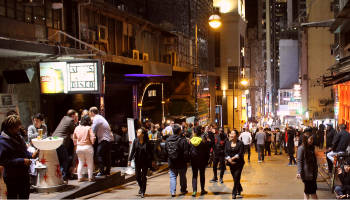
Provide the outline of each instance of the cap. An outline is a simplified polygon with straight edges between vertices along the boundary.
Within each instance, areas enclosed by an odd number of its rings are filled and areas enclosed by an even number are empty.
[[[350,157],[347,157],[345,160],[344,165],[350,165]]]

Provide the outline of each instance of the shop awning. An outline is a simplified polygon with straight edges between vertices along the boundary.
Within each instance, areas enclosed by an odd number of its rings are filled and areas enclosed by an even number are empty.
[[[171,110],[171,115],[174,116],[182,116],[180,115],[191,117],[191,116],[195,116],[195,99],[173,99],[171,102],[172,107]],[[200,116],[208,113],[209,111],[207,103],[202,99],[198,99],[198,115]]]
[[[324,85],[324,87],[328,87],[333,85],[338,84],[349,81],[350,79],[350,56],[346,57],[341,59],[330,67],[327,70],[331,71],[331,75],[325,76],[323,76],[323,78],[322,82]]]
[[[340,32],[338,31],[340,30],[337,30],[346,19],[350,18],[349,13],[350,15],[350,2],[349,0],[346,4],[336,17],[329,30],[330,31],[336,33]]]

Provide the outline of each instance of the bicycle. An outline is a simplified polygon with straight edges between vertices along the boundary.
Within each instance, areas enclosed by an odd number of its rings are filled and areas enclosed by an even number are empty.
[[[342,166],[345,160],[349,155],[348,152],[344,151],[339,151],[341,152],[335,153],[334,157],[333,168],[331,176],[331,181],[330,188],[332,193],[334,193],[334,187],[335,179],[338,174],[338,168]]]

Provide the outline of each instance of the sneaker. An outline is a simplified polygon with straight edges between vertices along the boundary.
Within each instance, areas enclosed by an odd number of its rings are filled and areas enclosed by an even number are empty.
[[[224,183],[222,178],[219,179],[220,183]]]
[[[141,193],[141,198],[144,198],[144,193]]]
[[[297,166],[297,162],[296,164],[295,162],[293,166]]]
[[[141,194],[142,192],[143,191],[139,190],[138,194]]]
[[[197,196],[196,195],[196,191],[195,191],[190,195],[193,197]]]
[[[100,171],[95,177],[103,177],[104,175],[104,173],[103,175]]]
[[[217,182],[218,180],[215,176],[211,181],[210,179],[210,183]]]
[[[201,190],[201,195],[209,194],[208,193],[208,192],[204,190],[202,192]]]
[[[175,197],[176,196],[175,193],[171,193],[171,197]]]
[[[285,165],[287,166],[292,166],[292,163],[288,163],[288,164]]]
[[[260,163],[261,163],[261,160],[257,161]]]

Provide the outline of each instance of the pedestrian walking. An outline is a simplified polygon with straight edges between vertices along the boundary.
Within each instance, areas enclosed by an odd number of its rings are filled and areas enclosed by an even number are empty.
[[[336,186],[334,190],[337,195],[338,200],[339,199],[344,198],[348,198],[346,197],[350,196],[350,173],[349,175],[350,167],[350,157],[347,157],[345,160],[344,165],[339,168],[338,169],[338,175],[339,179],[342,184],[341,186]]]
[[[242,141],[244,144],[244,155],[247,150],[248,153],[248,162],[250,162],[250,149],[252,142],[252,137],[250,133],[251,132],[245,131],[245,129],[242,131],[244,131],[239,137],[238,139]]]
[[[90,114],[93,119],[92,130],[98,139],[97,157],[99,165],[99,173],[95,176],[98,177],[105,176],[109,176],[110,175],[111,163],[111,146],[114,139],[113,135],[110,130],[109,124],[103,116],[99,115],[99,112],[97,107],[91,107],[89,110]]]
[[[84,115],[81,119],[79,127],[78,125],[75,130],[73,135],[73,139],[74,145],[76,145],[77,146],[76,151],[79,162],[77,171],[78,177],[78,182],[86,181],[86,179],[82,177],[82,175],[83,165],[86,164],[88,169],[88,181],[94,181],[93,174],[93,160],[94,150],[93,145],[96,139],[96,138],[91,128],[91,119],[88,115]]]
[[[0,138],[0,165],[4,167],[2,176],[7,187],[7,199],[29,199],[30,192],[30,188],[29,167],[31,164],[31,159],[36,158],[38,154],[28,152],[26,144],[23,138],[19,134],[19,130],[22,123],[20,117],[16,115],[10,115],[3,121],[2,126],[2,130]]]
[[[323,149],[324,143],[324,131],[325,127],[323,123],[319,125],[319,128],[317,132],[318,140],[319,144],[319,148],[322,149]]]
[[[135,164],[135,171],[136,179],[138,183],[140,190],[139,189],[139,194],[141,194],[141,198],[144,198],[146,190],[147,180],[147,173],[150,166],[155,167],[155,163],[156,162],[152,161],[154,156],[152,153],[151,145],[152,145],[149,141],[149,139],[147,131],[145,128],[141,128],[137,130],[137,138],[135,139],[134,140],[131,153],[129,157],[128,166],[131,166],[131,162],[134,158]]]
[[[207,191],[205,191],[205,171],[207,164],[209,153],[207,150],[206,145],[206,140],[202,139],[200,130],[196,127],[195,132],[189,142],[189,150],[192,169],[192,185],[193,191],[192,196],[195,197],[197,193],[197,188],[198,170],[200,175],[201,195],[207,194]]]
[[[224,132],[224,131],[223,127],[220,127],[219,130],[219,134],[215,136],[215,140],[213,148],[213,152],[214,156],[213,161],[213,170],[214,176],[212,180],[210,180],[211,183],[216,182],[218,181],[217,174],[217,165],[220,163],[219,167],[220,171],[220,183],[223,183],[223,176],[226,169],[225,162],[225,155],[224,151],[225,149],[225,144],[227,140],[227,136]]]
[[[294,162],[295,167],[297,165],[294,155],[294,143],[295,131],[290,125],[287,130],[288,139],[287,144],[289,159],[289,163],[285,165],[290,166],[292,166]]]
[[[258,132],[255,137],[257,142],[258,154],[259,163],[261,163],[261,161],[264,161],[264,147],[266,138],[266,134],[263,131],[263,127],[260,127]],[[262,159],[261,157],[262,155]]]
[[[309,133],[305,133],[303,137],[302,145],[298,147],[298,152],[297,161],[298,159],[297,179],[301,178],[304,184],[304,199],[309,199],[310,194],[312,199],[318,199],[316,192],[317,188],[317,183],[316,181],[318,173],[318,169],[316,157],[315,152],[315,148],[313,144],[313,136]]]
[[[171,197],[175,197],[176,188],[177,182],[177,176],[180,175],[180,190],[181,194],[188,194],[187,187],[187,181],[186,177],[187,167],[189,167],[190,162],[189,157],[188,143],[186,139],[181,137],[181,128],[179,124],[174,124],[172,128],[173,135],[170,135],[167,139],[165,143],[165,157],[168,157],[168,161],[170,176],[170,187]]]
[[[282,155],[282,149],[281,142],[282,138],[281,133],[279,128],[276,128],[275,139],[274,137],[275,141],[275,145],[276,143],[275,150],[275,154],[273,155],[277,155],[278,150],[279,151],[279,155]]]
[[[236,195],[240,195],[243,190],[242,186],[240,182],[242,172],[244,164],[245,164],[244,157],[244,144],[242,141],[238,140],[238,131],[233,130],[230,134],[230,140],[226,142],[225,151],[225,158],[227,161],[230,168],[230,171],[234,181],[234,183],[232,191],[232,199],[236,199]]]
[[[61,169],[63,180],[64,178],[64,183],[68,183],[68,174],[67,176],[69,165],[70,157],[68,149],[70,148],[71,142],[71,136],[74,132],[75,128],[75,125],[78,121],[78,119],[76,111],[72,109],[71,109],[67,111],[67,116],[64,116],[61,121],[52,135],[54,137],[62,137],[63,139],[62,145],[58,148],[56,150],[58,157]]]
[[[265,148],[265,156],[271,156],[271,147],[270,147],[272,139],[271,138],[271,129],[269,128],[265,128],[265,130],[264,130],[266,135]]]

